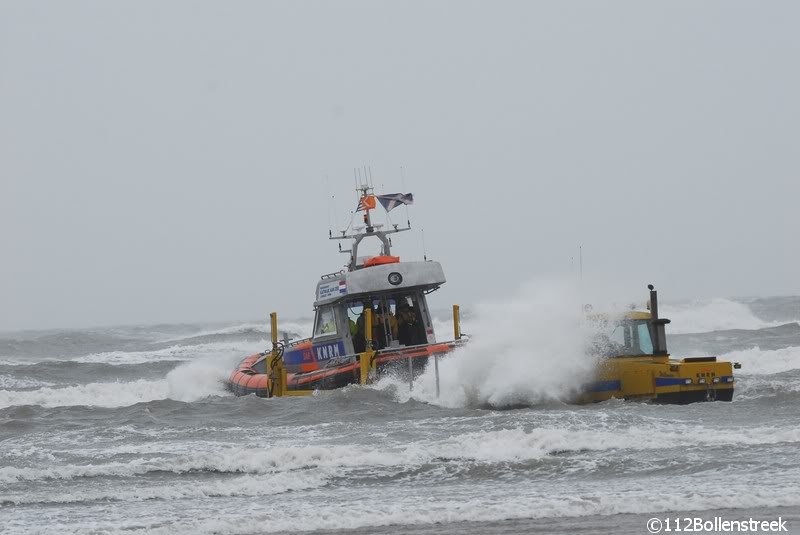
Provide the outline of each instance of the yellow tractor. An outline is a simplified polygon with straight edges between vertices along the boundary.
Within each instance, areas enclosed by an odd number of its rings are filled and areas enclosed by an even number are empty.
[[[677,360],[670,357],[666,346],[665,325],[671,323],[669,319],[658,317],[657,291],[649,284],[650,296],[649,311],[630,311],[614,321],[596,315],[589,318],[593,321],[604,323],[607,328],[596,340],[595,353],[598,357],[597,373],[594,381],[586,385],[580,401],[595,402],[616,398],[649,400],[660,403],[684,404],[701,401],[732,401],[734,387],[733,369],[742,367],[737,363],[718,361],[716,357],[694,357]]]

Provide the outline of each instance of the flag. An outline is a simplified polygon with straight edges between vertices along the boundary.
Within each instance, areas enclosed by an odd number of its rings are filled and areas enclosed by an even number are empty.
[[[378,195],[377,198],[383,206],[387,212],[401,204],[408,205],[413,204],[413,196],[411,193],[405,194],[398,193],[394,194],[390,194]]]
[[[359,200],[356,212],[365,210],[374,209],[376,206],[376,201],[375,196],[371,195],[362,196]]]

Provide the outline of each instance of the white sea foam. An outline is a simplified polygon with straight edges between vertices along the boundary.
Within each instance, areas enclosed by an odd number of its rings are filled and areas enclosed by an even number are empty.
[[[432,365],[415,383],[415,397],[450,407],[491,405],[497,407],[519,404],[534,404],[547,401],[567,399],[589,378],[594,367],[594,360],[587,353],[593,330],[582,318],[580,300],[574,286],[559,281],[525,284],[515,297],[505,302],[476,306],[470,324],[472,337],[470,343],[440,361],[441,397],[435,398],[435,378]]]
[[[330,479],[323,473],[305,472],[303,473],[280,473],[261,475],[246,474],[226,479],[189,483],[181,480],[178,484],[160,484],[156,486],[144,485],[134,485],[123,488],[114,487],[108,488],[99,487],[95,490],[71,489],[69,493],[52,493],[49,488],[46,492],[32,493],[28,492],[9,494],[0,494],[0,507],[4,504],[44,504],[77,503],[112,500],[116,501],[131,502],[150,500],[174,500],[192,498],[246,496],[274,496],[281,493],[323,487]]]
[[[32,379],[20,377],[15,377],[11,375],[0,374],[0,389],[16,389],[51,386],[53,383]]]
[[[258,505],[203,511],[165,523],[159,515],[150,516],[145,522],[129,513],[108,518],[107,511],[86,523],[82,520],[69,527],[73,534],[91,530],[106,533],[145,533],[152,535],[180,533],[231,535],[258,533],[287,533],[318,530],[350,530],[395,525],[400,526],[447,525],[459,522],[493,522],[516,519],[569,518],[631,514],[785,507],[800,506],[800,494],[787,491],[785,484],[777,485],[760,481],[721,485],[714,483],[718,480],[700,475],[695,477],[672,477],[669,485],[657,488],[658,499],[653,499],[653,486],[627,482],[624,487],[608,484],[601,490],[597,486],[575,483],[567,487],[552,485],[496,486],[482,489],[481,493],[471,496],[414,492],[413,488],[401,488],[391,495],[368,496],[356,492],[354,498],[366,504],[355,509],[352,501],[333,499],[307,504],[302,501],[272,501],[269,507]],[[27,526],[19,533],[29,533],[31,528]]]
[[[649,513],[726,508],[793,506],[800,504],[800,497],[789,495],[777,489],[760,493],[749,492],[744,487],[703,494],[690,493],[681,495],[674,491],[660,492],[657,500],[653,499],[652,490],[623,491],[609,492],[603,495],[572,493],[522,495],[504,499],[489,496],[466,499],[453,498],[388,500],[381,502],[373,502],[357,514],[352,514],[352,504],[330,504],[301,519],[294,515],[279,514],[257,515],[236,524],[220,519],[205,519],[198,522],[189,520],[172,525],[167,529],[160,527],[148,529],[146,533],[204,533],[227,534],[292,532],[325,529],[351,530],[378,526],[447,524],[467,521],[482,522],[529,518],[572,517],[629,513]]]
[[[352,445],[259,446],[252,444],[244,446],[187,448],[191,453],[159,455],[139,458],[126,462],[112,462],[82,465],[48,463],[30,467],[0,466],[0,483],[106,476],[132,476],[155,472],[189,473],[203,471],[260,475],[282,473],[293,473],[307,469],[328,476],[344,476],[349,470],[412,469],[427,464],[444,462],[490,464],[527,461],[545,459],[555,453],[578,452],[651,450],[731,445],[756,445],[790,443],[800,443],[800,429],[780,427],[731,428],[708,433],[707,427],[672,424],[667,428],[634,428],[611,430],[600,429],[540,428],[530,430],[512,429],[458,434],[441,439],[365,448]]]
[[[791,347],[774,350],[762,350],[757,347],[736,351],[719,355],[718,360],[738,362],[742,364],[742,369],[736,371],[736,375],[770,375],[800,369],[800,347]]]
[[[205,358],[182,364],[168,373],[164,379],[154,380],[141,379],[128,382],[115,382],[93,383],[63,387],[44,387],[34,390],[19,391],[15,390],[0,390],[0,408],[24,405],[37,405],[45,407],[75,406],[122,407],[138,403],[164,399],[171,399],[188,402],[195,401],[211,395],[225,395],[223,382],[227,377],[236,361],[229,358]]]
[[[787,321],[777,322],[769,322],[758,318],[746,304],[722,298],[714,298],[705,300],[699,300],[688,303],[676,304],[664,303],[660,305],[659,314],[670,319],[671,323],[667,328],[669,333],[675,334],[694,333],[703,333],[721,330],[738,329],[752,330],[772,327],[787,323]]]
[[[4,357],[0,359],[0,365],[5,366],[24,366],[34,364],[37,362],[32,361],[28,358],[21,359],[17,359],[12,357]]]

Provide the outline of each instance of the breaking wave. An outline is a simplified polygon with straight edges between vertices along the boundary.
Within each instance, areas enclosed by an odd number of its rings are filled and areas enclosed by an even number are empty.
[[[718,360],[738,362],[742,364],[741,370],[737,370],[737,374],[746,375],[771,375],[800,369],[800,347],[791,347],[774,350],[762,350],[757,347],[749,349],[727,353],[720,355]]]
[[[54,384],[52,383],[38,380],[11,376],[13,375],[0,374],[0,388],[5,389],[22,389],[38,387],[51,386]]]
[[[241,335],[258,335],[268,339],[271,334],[266,322],[262,323],[250,322],[217,329],[202,330],[162,340],[162,342],[179,342],[199,338],[204,338],[220,336]],[[313,321],[280,321],[278,326],[281,334],[285,332],[292,338],[302,338],[310,336],[313,326]]]
[[[427,464],[453,462],[457,463],[500,464],[541,460],[556,455],[594,451],[633,451],[730,445],[800,444],[800,430],[774,427],[738,428],[707,433],[703,426],[674,425],[669,429],[634,428],[613,430],[555,428],[509,429],[458,434],[440,440],[414,442],[402,445],[362,448],[355,454],[353,444],[260,447],[253,445],[222,448],[187,448],[192,453],[87,465],[58,464],[30,467],[0,466],[0,483],[12,483],[21,481],[66,480],[82,478],[135,476],[162,472],[180,474],[202,472],[261,475],[288,473],[311,469],[316,473],[332,476],[342,476],[349,470],[392,468],[413,469]]]
[[[358,529],[394,526],[448,525],[460,522],[493,522],[518,519],[569,518],[603,515],[692,511],[718,509],[771,507],[800,505],[800,496],[777,489],[760,488],[758,493],[752,492],[752,487],[733,485],[699,494],[689,481],[676,482],[671,488],[659,491],[658,500],[653,499],[652,489],[635,488],[623,490],[609,490],[599,496],[587,496],[578,490],[567,491],[552,489],[546,493],[541,490],[524,489],[512,499],[503,499],[488,492],[481,498],[446,497],[442,496],[424,501],[419,497],[404,496],[378,502],[370,502],[370,506],[353,515],[353,504],[328,503],[300,516],[295,510],[283,509],[266,513],[257,513],[235,522],[222,518],[187,519],[174,522],[168,527],[157,525],[142,527],[121,527],[114,533],[145,533],[155,535],[181,533],[227,535],[241,535],[255,533],[289,533],[298,531],[339,530],[346,532]]]
[[[324,474],[312,473],[278,473],[265,475],[254,475],[246,474],[225,480],[194,482],[189,483],[182,481],[177,484],[162,484],[155,486],[144,486],[122,489],[105,489],[91,490],[73,489],[68,493],[52,493],[49,488],[46,492],[19,495],[0,495],[0,505],[49,504],[68,504],[98,501],[112,501],[133,502],[151,500],[173,500],[193,498],[246,496],[250,497],[267,495],[272,496],[283,493],[322,487],[330,480]]]
[[[88,363],[99,363],[117,365],[142,364],[159,361],[173,361],[192,360],[235,354],[242,356],[261,350],[267,346],[269,342],[266,339],[248,343],[239,342],[233,343],[218,342],[195,345],[175,345],[163,349],[148,351],[137,351],[133,352],[117,351],[98,353],[77,357],[71,360],[75,362]]]
[[[659,314],[670,319],[671,323],[667,328],[669,333],[674,334],[703,333],[724,330],[740,329],[753,330],[779,326],[788,321],[771,322],[759,319],[746,304],[722,298],[705,299],[682,304],[673,304],[665,303],[660,306]]]
[[[44,407],[77,406],[122,407],[144,402],[166,399],[189,402],[215,395],[226,395],[223,382],[230,372],[234,363],[221,360],[204,359],[183,364],[168,373],[164,379],[154,380],[141,379],[129,382],[108,382],[59,387],[46,386],[35,390],[0,390],[0,409],[19,405],[36,405]]]
[[[176,361],[192,361],[206,359],[226,359],[235,356],[242,357],[262,350],[271,344],[265,339],[253,341],[216,342],[211,343],[176,345],[160,349],[136,351],[113,351],[88,354],[61,360],[57,359],[33,360],[28,357],[16,359],[12,358],[0,359],[0,366],[51,366],[57,363],[103,364],[117,366],[134,365]]]
[[[448,465],[463,471],[467,465],[491,467],[512,473],[519,470],[514,463],[554,461],[560,468],[565,457],[592,459],[588,452],[712,448],[728,445],[752,445],[785,444],[790,448],[800,442],[800,429],[781,427],[733,428],[708,433],[706,425],[666,425],[654,429],[648,426],[614,430],[549,428],[515,429],[466,433],[438,439],[384,447],[359,447],[356,452],[353,444],[285,447],[241,446],[212,450],[188,447],[189,454],[90,465],[48,465],[0,468],[0,483],[39,482],[33,492],[9,493],[13,486],[0,497],[0,505],[125,500],[129,512],[137,501],[215,496],[258,496],[325,487],[340,478],[377,477],[418,477],[424,467],[431,477],[441,477],[435,466]],[[420,494],[415,484],[392,486],[390,498],[384,490],[356,515],[352,514],[354,500],[366,499],[370,488],[357,485],[339,489],[343,496],[308,505],[314,510],[301,510],[306,500],[271,501],[269,510],[248,508],[243,516],[230,509],[198,515],[143,526],[141,515],[132,514],[115,521],[108,518],[93,526],[105,532],[188,533],[251,533],[364,528],[391,525],[417,525],[477,521],[675,511],[788,506],[800,506],[800,496],[787,490],[798,474],[795,469],[774,473],[764,482],[764,472],[719,486],[717,470],[671,474],[669,486],[659,490],[659,500],[652,500],[652,485],[628,478],[606,482],[601,493],[591,480],[554,481],[545,487],[509,478],[500,486],[486,486],[479,495],[449,495],[452,488]],[[139,476],[136,484],[120,489],[77,481],[83,478]],[[51,480],[74,481],[63,497],[49,491]],[[193,475],[205,472],[230,475],[223,479],[194,481]],[[176,481],[159,479],[170,473],[184,476]],[[590,461],[584,470],[594,470]],[[623,454],[620,463],[631,458]]]

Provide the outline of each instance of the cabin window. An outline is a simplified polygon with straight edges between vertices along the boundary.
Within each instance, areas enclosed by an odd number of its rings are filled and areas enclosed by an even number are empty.
[[[397,340],[398,332],[398,325],[396,315],[396,311],[397,305],[394,296],[387,296],[376,300],[373,302],[373,311],[374,315],[373,326],[373,335],[378,344],[379,348],[384,348],[389,347]]]
[[[413,293],[400,293],[387,295],[367,297],[362,300],[347,302],[347,313],[355,352],[363,352],[366,346],[364,307],[371,307],[373,321],[371,337],[378,349],[382,349],[398,345],[407,346],[427,343],[425,324],[417,295]]]
[[[364,335],[364,303],[360,301],[351,301],[346,304],[348,326],[353,346],[354,353],[363,353],[366,349],[366,341]]]
[[[423,344],[427,343],[427,337],[423,315],[422,307],[420,307],[418,298],[416,294],[404,294],[397,297],[397,310],[396,314],[398,326],[398,341],[404,346]]]
[[[649,329],[648,322],[644,321],[625,321],[618,324],[614,330],[608,338],[608,344],[607,352],[610,356],[625,355],[646,355],[653,354],[653,347]]]
[[[337,334],[335,310],[333,306],[325,306],[318,309],[315,329],[314,334],[315,337],[332,335]]]
[[[618,324],[608,338],[613,345],[618,348],[623,348],[625,341],[625,332],[626,328],[625,324]]]
[[[364,304],[360,301],[347,302],[347,309],[348,321],[351,325],[357,322],[359,318],[363,314]]]
[[[641,322],[637,324],[638,333],[639,346],[642,354],[653,354],[653,346],[648,323],[646,322]]]

